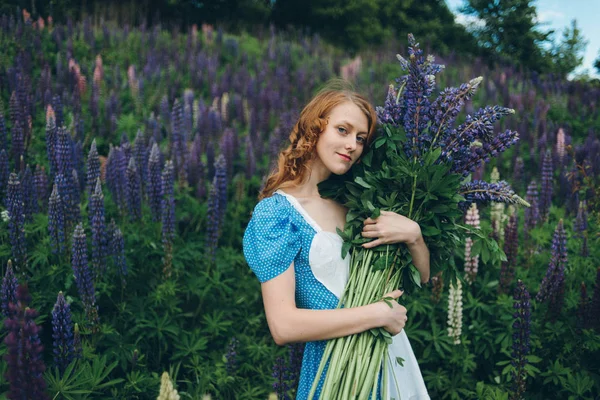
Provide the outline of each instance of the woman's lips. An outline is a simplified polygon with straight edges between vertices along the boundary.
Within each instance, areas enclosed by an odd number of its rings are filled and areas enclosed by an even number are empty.
[[[343,155],[339,153],[336,153],[341,157],[343,157],[341,158],[347,161],[351,161],[351,158],[347,156]]]

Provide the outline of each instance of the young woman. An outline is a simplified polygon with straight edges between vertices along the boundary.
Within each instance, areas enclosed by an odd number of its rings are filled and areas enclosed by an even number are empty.
[[[394,301],[392,309],[382,301],[357,308],[336,308],[348,278],[350,256],[341,259],[342,239],[336,234],[336,227],[343,230],[347,209],[334,201],[320,197],[317,184],[325,180],[332,174],[344,174],[359,160],[365,149],[373,140],[376,122],[376,112],[366,99],[352,90],[324,89],[306,105],[290,135],[290,145],[280,153],[277,166],[268,178],[244,235],[243,246],[245,258],[260,282],[268,326],[277,345],[295,342],[306,342],[297,399],[306,399],[309,393],[325,348],[326,340],[358,333],[377,327],[382,327],[395,336],[389,350],[391,356],[390,399],[429,399],[417,362],[403,329],[407,320],[407,309]],[[429,254],[417,223],[396,213],[383,211],[378,219],[365,219],[362,235],[375,240],[363,245],[366,249],[382,244],[403,242],[407,245],[424,282],[429,281]],[[403,294],[399,289],[386,295],[396,299]],[[405,360],[402,367],[396,361],[397,356]],[[317,392],[317,399],[324,379],[323,373]]]

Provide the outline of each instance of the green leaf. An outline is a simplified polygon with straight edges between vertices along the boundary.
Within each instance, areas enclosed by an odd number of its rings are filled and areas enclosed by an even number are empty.
[[[371,189],[372,187],[371,185],[364,181],[365,180],[361,177],[356,177],[354,181],[361,186],[367,189]]]

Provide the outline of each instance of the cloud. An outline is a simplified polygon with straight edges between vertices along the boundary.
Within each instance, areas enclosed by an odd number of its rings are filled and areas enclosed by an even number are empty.
[[[475,16],[467,15],[461,13],[457,13],[456,15],[455,13],[455,23],[463,25],[468,27],[479,28],[485,26],[485,21]]]
[[[537,17],[537,22],[543,23],[544,22],[548,22],[565,19],[566,18],[565,14],[559,11],[551,10],[538,10]]]

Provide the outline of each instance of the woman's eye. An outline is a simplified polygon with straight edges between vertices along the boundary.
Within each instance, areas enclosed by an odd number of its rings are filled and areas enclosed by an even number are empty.
[[[358,142],[362,144],[365,144],[366,140],[364,137],[358,136],[357,139]]]
[[[346,133],[346,129],[342,127],[338,127],[338,131],[341,133]]]

